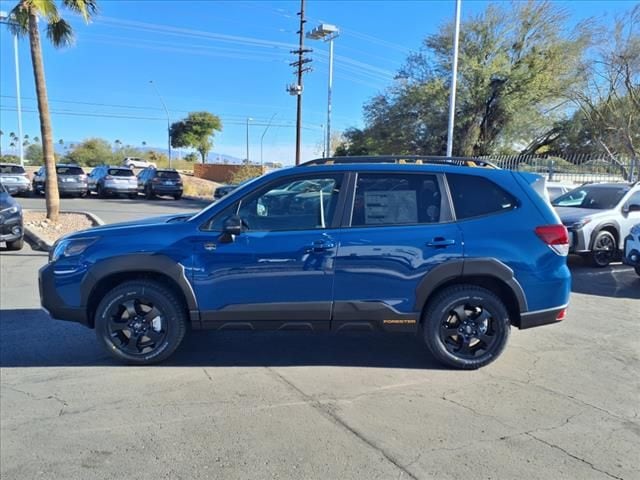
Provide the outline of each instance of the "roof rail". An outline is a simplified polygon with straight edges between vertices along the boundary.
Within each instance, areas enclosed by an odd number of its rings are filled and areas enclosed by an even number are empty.
[[[324,158],[316,159],[302,163],[298,166],[330,165],[337,164],[374,164],[383,163],[406,164],[430,164],[449,165],[467,167],[480,167],[498,169],[499,167],[488,161],[481,159],[469,157],[426,156],[412,155],[391,155],[379,156],[374,155],[370,156],[351,156]]]

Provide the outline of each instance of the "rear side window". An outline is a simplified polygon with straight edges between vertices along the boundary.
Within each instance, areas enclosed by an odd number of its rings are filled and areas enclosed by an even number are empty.
[[[0,165],[0,173],[3,174],[24,174],[25,172],[24,168],[18,165]]]
[[[128,169],[109,169],[108,171],[108,175],[112,176],[125,177],[132,177],[134,176],[134,172],[132,170]]]
[[[459,174],[447,174],[446,176],[450,189],[457,220],[458,219],[465,219],[503,212],[517,207],[517,201],[513,196],[491,181],[483,177]]]
[[[351,222],[352,227],[392,225],[406,225],[436,223],[442,221],[442,197],[437,176],[432,174],[365,174],[359,174],[356,190]]]
[[[75,167],[59,166],[55,169],[59,175],[83,175],[84,173],[83,169],[79,167]]]

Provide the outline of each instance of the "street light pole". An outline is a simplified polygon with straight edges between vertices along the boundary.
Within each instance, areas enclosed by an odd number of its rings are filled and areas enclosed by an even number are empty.
[[[249,147],[249,123],[252,119],[251,117],[247,117],[246,122],[246,164],[250,164]]]
[[[268,123],[261,136],[260,147],[260,157],[261,165],[262,169],[264,167],[263,156],[263,141],[266,134],[271,125],[273,120],[277,114],[278,113],[274,113],[270,119]]]
[[[456,0],[455,17],[454,49],[453,56],[453,64],[451,86],[450,92],[449,113],[447,137],[447,141],[446,154],[448,158],[452,156],[454,125],[456,98],[457,75],[458,61],[459,31],[460,31],[460,20],[461,0]]]
[[[336,26],[328,24],[322,24],[317,27],[307,34],[308,38],[316,40],[322,40],[329,42],[329,72],[328,85],[327,108],[326,136],[325,141],[325,146],[324,150],[327,157],[331,157],[331,124],[332,102],[333,69],[334,57],[334,39],[339,36],[339,31]]]
[[[161,103],[165,111],[167,118],[167,126],[168,144],[168,148],[169,168],[173,167],[172,166],[172,160],[171,137],[171,133],[170,118],[168,110],[165,103],[156,86],[152,79],[149,82],[152,86],[160,100]]]
[[[18,131],[19,139],[18,144],[20,163],[20,165],[24,167],[24,153],[23,140],[22,118],[21,103],[20,80],[18,48],[18,37],[15,32],[13,35],[14,54],[15,66],[16,88],[16,105],[17,109]],[[6,12],[2,11],[0,14],[0,23],[12,24],[16,23],[11,20]]]

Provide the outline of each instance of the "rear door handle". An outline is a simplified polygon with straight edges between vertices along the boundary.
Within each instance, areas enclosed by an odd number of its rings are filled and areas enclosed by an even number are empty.
[[[447,246],[451,246],[456,244],[456,241],[453,239],[446,239],[443,237],[436,237],[427,243],[427,246],[435,248],[446,248]]]

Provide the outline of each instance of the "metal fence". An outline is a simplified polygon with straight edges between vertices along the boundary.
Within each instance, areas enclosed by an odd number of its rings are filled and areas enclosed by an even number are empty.
[[[490,161],[501,168],[536,173],[546,176],[548,180],[573,184],[582,184],[588,182],[632,182],[640,179],[640,160],[621,157],[611,158],[599,156],[576,155],[562,158],[555,156],[551,157],[514,155],[495,155],[482,158]]]

